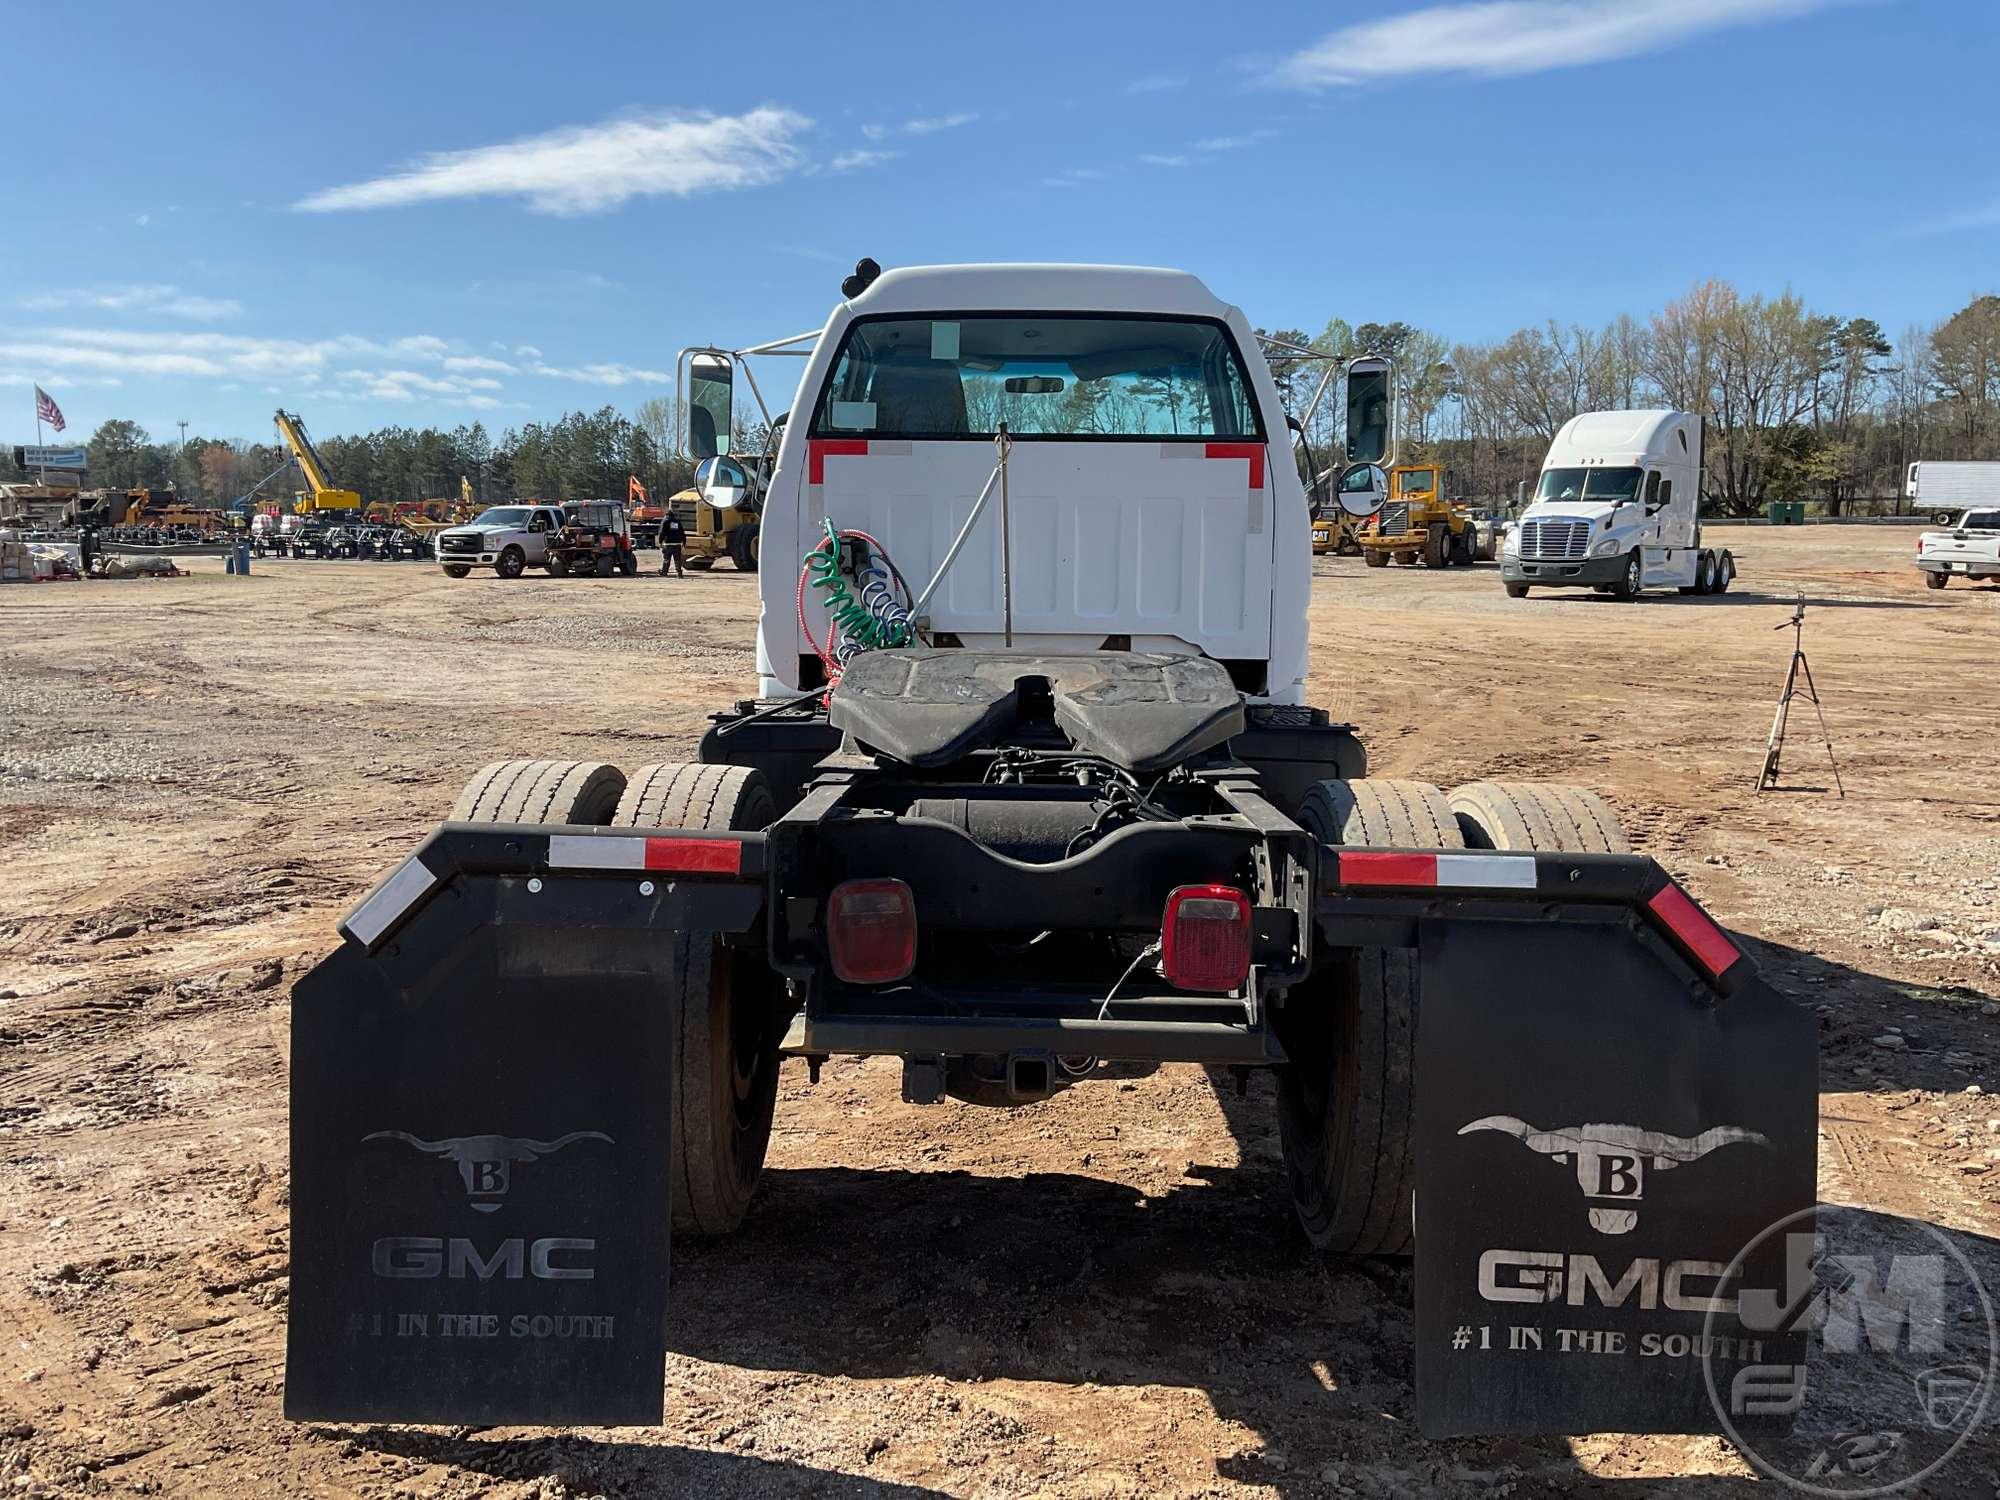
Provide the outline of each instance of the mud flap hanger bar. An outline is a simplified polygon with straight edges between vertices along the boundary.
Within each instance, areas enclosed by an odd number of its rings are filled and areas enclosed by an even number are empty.
[[[461,876],[508,876],[662,877],[673,883],[687,882],[682,895],[702,908],[697,925],[718,932],[746,932],[761,913],[767,865],[763,833],[697,833],[598,828],[446,823],[354,907],[340,925],[341,932],[372,953],[427,902]]]
[[[1652,859],[1638,855],[1372,849],[1325,850],[1320,865],[1318,924],[1324,940],[1340,945],[1414,946],[1413,919],[1440,897],[1529,899],[1627,906],[1636,910],[1719,993],[1730,995],[1754,970],[1739,947]],[[1384,907],[1384,896],[1416,897],[1403,911]]]

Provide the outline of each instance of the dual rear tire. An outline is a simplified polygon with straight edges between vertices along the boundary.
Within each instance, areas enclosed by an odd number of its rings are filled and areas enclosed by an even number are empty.
[[[674,1113],[671,1206],[673,1232],[709,1235],[729,1233],[741,1223],[762,1170],[774,1112],[783,1021],[773,977],[755,954],[729,946],[713,931],[683,930],[661,934],[674,947],[665,1001],[677,1019],[672,1087]],[[451,813],[451,821],[730,831],[760,830],[776,816],[775,800],[761,771],[745,767],[674,763],[642,767],[629,778],[614,765],[580,761],[504,761],[486,766],[467,783]]]
[[[1350,1256],[1408,1255],[1414,1236],[1416,1036],[1423,1001],[1418,953],[1410,948],[1355,948],[1325,956],[1311,979],[1288,995],[1278,1026],[1289,1060],[1278,1072],[1280,1138],[1289,1188],[1303,1230],[1317,1248]],[[1476,782],[1446,793],[1414,780],[1320,781],[1305,796],[1298,821],[1326,845],[1426,849],[1480,848],[1564,852],[1630,852],[1615,815],[1594,793],[1555,784]]]

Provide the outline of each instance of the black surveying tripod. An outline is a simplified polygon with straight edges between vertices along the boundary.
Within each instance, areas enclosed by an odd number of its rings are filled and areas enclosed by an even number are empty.
[[[1844,798],[1844,791],[1820,700],[1802,641],[1805,607],[1802,595],[1796,602],[1793,616],[1773,629],[1791,628],[1795,632],[1794,648],[1781,696],[1778,702],[1764,760],[1755,787],[1758,792],[1776,787],[1791,703],[1798,692],[1801,673],[1804,679],[1803,694],[1816,708],[1839,797]]]

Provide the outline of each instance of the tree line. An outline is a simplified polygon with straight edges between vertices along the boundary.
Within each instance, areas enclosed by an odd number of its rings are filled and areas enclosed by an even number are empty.
[[[1351,325],[1334,318],[1317,337],[1286,329],[1277,336],[1339,355],[1390,354],[1399,363],[1405,454],[1451,466],[1455,491],[1484,502],[1511,500],[1520,481],[1533,482],[1549,444],[1564,422],[1583,411],[1665,405],[1704,418],[1707,504],[1718,513],[1748,516],[1775,499],[1818,502],[1832,515],[1860,507],[1894,509],[1908,463],[1920,459],[2000,459],[2000,296],[1981,295],[1935,326],[1910,328],[1893,342],[1873,319],[1812,311],[1796,295],[1743,295],[1725,282],[1708,280],[1644,320],[1624,315],[1599,328],[1549,321],[1490,344],[1455,343],[1404,323]],[[1309,401],[1323,367],[1300,359],[1272,363],[1296,410]],[[1317,410],[1308,437],[1320,468],[1332,467],[1338,448],[1334,400]]]
[[[2000,296],[1982,295],[1934,326],[1910,328],[1894,341],[1869,317],[1813,311],[1794,295],[1744,295],[1722,281],[1707,281],[1645,319],[1624,315],[1599,328],[1550,321],[1489,344],[1458,343],[1403,322],[1351,324],[1336,317],[1317,335],[1279,329],[1277,337],[1333,355],[1389,354],[1399,363],[1404,456],[1449,465],[1455,492],[1483,502],[1505,501],[1537,474],[1546,447],[1563,423],[1580,411],[1659,405],[1696,412],[1705,420],[1708,506],[1724,514],[1752,514],[1772,499],[1817,501],[1830,512],[1895,505],[1907,464],[1918,459],[2000,459]],[[492,433],[479,421],[449,429],[392,427],[318,443],[335,482],[374,502],[458,498],[462,476],[483,504],[529,498],[568,500],[624,496],[629,473],[661,497],[689,484],[692,464],[676,454],[673,402],[665,395],[642,402],[630,417],[609,406]],[[156,441],[133,421],[115,418],[100,425],[87,442],[91,486],[169,488],[207,505],[225,505],[248,494],[282,500],[301,483],[281,444],[193,436],[183,444]],[[1271,364],[1290,411],[1304,416],[1325,365],[1276,357]],[[1309,414],[1307,443],[1319,472],[1338,466],[1338,392]],[[735,452],[761,450],[760,428],[734,435]],[[0,454],[0,479],[29,480],[5,454]]]

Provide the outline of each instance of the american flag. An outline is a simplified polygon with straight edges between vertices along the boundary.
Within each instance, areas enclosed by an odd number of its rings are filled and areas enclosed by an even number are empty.
[[[35,389],[37,416],[39,421],[46,422],[58,432],[64,431],[66,425],[62,412],[53,399],[36,384]]]

